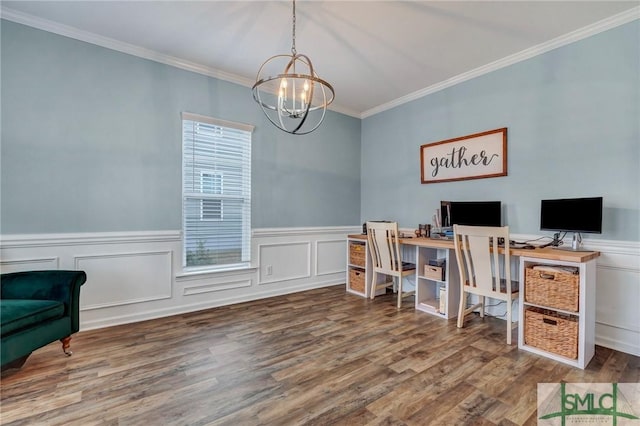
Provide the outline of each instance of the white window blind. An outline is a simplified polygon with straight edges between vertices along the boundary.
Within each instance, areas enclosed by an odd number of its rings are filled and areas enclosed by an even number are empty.
[[[251,142],[252,126],[224,121],[189,113],[182,113],[183,133],[183,225],[184,253],[183,266],[190,267],[223,266],[248,263],[250,258],[251,188]]]

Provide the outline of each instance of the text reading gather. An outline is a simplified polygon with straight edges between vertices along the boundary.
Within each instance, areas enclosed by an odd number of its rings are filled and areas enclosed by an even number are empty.
[[[475,153],[470,156],[467,155],[467,148],[463,146],[457,148],[453,148],[450,153],[440,157],[433,157],[430,161],[430,163],[433,168],[432,177],[436,177],[441,168],[450,169],[460,168],[479,165],[488,166],[496,158],[500,155],[495,153],[488,156],[485,150]]]

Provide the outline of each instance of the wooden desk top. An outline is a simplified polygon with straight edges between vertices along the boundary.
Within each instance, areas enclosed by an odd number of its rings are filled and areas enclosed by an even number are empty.
[[[527,249],[515,248],[510,248],[510,256],[516,256],[545,259],[550,260],[562,261],[578,263],[584,263],[600,256],[600,252],[594,251],[575,251],[561,250],[554,248],[548,247],[546,248]],[[449,249],[454,249],[454,244],[453,240],[442,239],[422,238],[411,237],[413,238],[401,238],[399,243],[403,244],[423,247]],[[351,239],[367,240],[367,236],[362,234],[352,234],[347,237]]]

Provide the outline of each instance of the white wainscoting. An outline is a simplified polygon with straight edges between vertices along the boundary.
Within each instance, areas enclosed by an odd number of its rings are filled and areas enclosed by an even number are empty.
[[[75,264],[74,269],[86,271],[87,275],[93,277],[91,281],[92,285],[81,289],[81,304],[83,311],[99,309],[128,304],[148,302],[172,297],[172,251],[144,252],[109,254],[96,254],[75,256]]]
[[[182,272],[182,256],[181,233],[176,231],[38,235],[2,235],[0,250],[0,267],[3,273],[27,270],[56,269],[81,269],[87,272],[88,280],[81,292],[81,329],[85,330],[139,321],[344,283],[346,272],[346,235],[361,231],[360,226],[348,227],[282,228],[254,229],[252,241],[253,265],[249,268],[213,273]],[[591,239],[584,239],[585,247],[603,253],[597,262],[596,339],[597,344],[640,356],[640,243]],[[516,240],[533,239],[534,235],[511,235]]]
[[[315,247],[316,252],[315,261],[315,270],[317,276],[324,275],[330,275],[338,273],[346,273],[345,268],[347,246],[344,239],[340,239],[336,240],[317,240]]]
[[[299,242],[295,241],[290,241],[279,243],[258,243],[258,250],[259,278],[258,285],[276,283],[284,281],[304,279],[311,277],[311,241],[305,241]]]
[[[34,271],[37,270],[55,270],[59,269],[59,257],[50,257],[48,258],[36,258],[24,259],[0,260],[0,269],[3,273],[18,272],[28,270]]]
[[[1,240],[0,253],[0,266],[3,273],[30,270],[57,269],[78,269],[86,271],[88,279],[81,291],[81,329],[85,330],[129,323],[322,287],[344,283],[346,274],[346,235],[360,231],[360,227],[316,227],[300,228],[254,229],[252,241],[252,266],[247,268],[215,272],[183,271],[181,231],[99,233],[75,234],[3,235]]]
[[[585,240],[585,246],[590,249],[600,251],[601,255],[597,262],[596,293],[596,343],[603,346],[640,356],[640,242],[622,242],[591,240]]]

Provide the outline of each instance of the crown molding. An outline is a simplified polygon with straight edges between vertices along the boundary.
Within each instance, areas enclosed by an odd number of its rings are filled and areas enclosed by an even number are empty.
[[[177,57],[160,53],[156,51],[120,41],[49,20],[41,18],[5,7],[0,4],[0,18],[52,33],[92,44],[127,54],[178,68],[251,88],[255,82],[251,79]],[[333,104],[328,108],[332,111],[355,117],[360,119],[360,112],[338,105]]]
[[[564,35],[514,54],[453,77],[433,85],[380,105],[363,112],[359,118],[363,119],[442,90],[466,81],[517,63],[589,37],[633,21],[640,19],[640,6],[638,6]]]
[[[173,56],[160,53],[153,50],[123,42],[69,26],[4,7],[0,5],[0,16],[4,19],[31,27],[117,51],[183,69],[245,86],[251,87],[254,82],[250,79],[209,67]]]
[[[332,111],[357,118],[363,119],[477,77],[500,69],[608,30],[635,20],[640,19],[640,6],[638,6],[564,35],[464,73],[370,109],[363,112],[359,112],[337,104],[333,104],[328,108]],[[251,79],[200,64],[124,42],[21,12],[8,8],[0,4],[0,18],[56,34],[171,66],[248,87],[252,87],[255,82]]]

